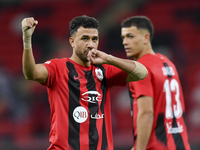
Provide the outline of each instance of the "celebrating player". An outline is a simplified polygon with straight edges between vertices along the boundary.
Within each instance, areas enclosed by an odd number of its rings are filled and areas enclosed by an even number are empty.
[[[107,150],[105,149],[113,150],[113,144],[111,124],[110,99],[110,88],[113,86],[124,86],[127,82],[140,80],[145,78],[148,73],[147,69],[141,64],[135,61],[118,58],[98,50],[97,49],[99,41],[98,28],[98,22],[95,18],[84,16],[75,17],[70,23],[70,36],[69,41],[74,52],[70,58],[56,59],[49,60],[42,64],[35,64],[31,43],[31,38],[35,28],[38,23],[34,18],[26,18],[22,20],[23,42],[24,47],[23,56],[23,72],[26,79],[36,81],[43,84],[47,87],[49,100],[51,111],[51,128],[49,140],[51,144],[48,150]]]

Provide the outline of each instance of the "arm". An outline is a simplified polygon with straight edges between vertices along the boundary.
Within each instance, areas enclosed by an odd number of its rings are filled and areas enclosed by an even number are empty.
[[[22,62],[23,68],[23,72],[26,79],[36,81],[41,83],[45,83],[47,81],[48,73],[48,72],[45,66],[41,64],[35,64],[35,61],[32,50],[31,38],[34,31],[35,27],[38,23],[34,18],[24,18],[22,22],[23,42],[23,48],[24,46]]]
[[[94,64],[109,64],[115,66],[129,74],[126,80],[127,82],[141,80],[145,78],[147,76],[148,72],[145,66],[138,62],[126,59],[122,59],[117,57],[112,56],[98,50],[93,50],[89,51],[88,56],[88,60],[89,60]]]
[[[137,139],[136,150],[146,150],[146,147],[148,143],[150,135],[151,135],[153,123],[153,112],[154,114],[153,107],[153,98],[148,96],[142,96],[137,99],[138,107],[137,125]]]

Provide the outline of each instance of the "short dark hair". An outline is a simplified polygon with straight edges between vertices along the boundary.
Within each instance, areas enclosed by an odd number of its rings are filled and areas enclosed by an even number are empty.
[[[154,32],[153,25],[150,20],[150,19],[144,16],[132,16],[134,17],[130,17],[125,20],[121,23],[121,27],[123,28],[124,26],[124,28],[134,26],[138,27],[136,28],[139,29],[147,29],[145,30],[149,31],[150,37],[150,41],[151,39],[152,41]]]
[[[80,16],[78,16],[74,18],[70,21],[70,27],[69,25],[70,32],[70,36],[72,36],[76,33],[78,28],[82,26],[82,27],[87,28],[94,28],[98,30],[99,23],[98,22],[95,18],[84,15]]]

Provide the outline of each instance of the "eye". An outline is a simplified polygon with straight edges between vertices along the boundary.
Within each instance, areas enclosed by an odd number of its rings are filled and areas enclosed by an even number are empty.
[[[89,39],[87,37],[83,37],[81,38],[83,41],[87,41]]]
[[[93,38],[93,41],[97,41],[98,39],[97,38]]]
[[[98,37],[93,37],[92,40],[94,41],[98,41]]]
[[[134,36],[130,35],[127,37],[131,39],[132,38],[134,38]]]

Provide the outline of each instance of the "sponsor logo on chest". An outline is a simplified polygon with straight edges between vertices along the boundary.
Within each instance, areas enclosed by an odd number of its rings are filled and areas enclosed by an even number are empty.
[[[91,103],[97,103],[98,101],[102,101],[102,97],[100,93],[96,91],[88,91],[84,93],[83,92],[81,99],[81,100],[90,102]]]
[[[78,123],[84,123],[89,117],[89,112],[86,110],[87,109],[81,106],[79,106],[75,108],[73,112],[73,116],[74,120]],[[90,118],[93,119],[102,119],[104,118],[104,114],[100,114],[96,113],[97,114],[90,114]]]

